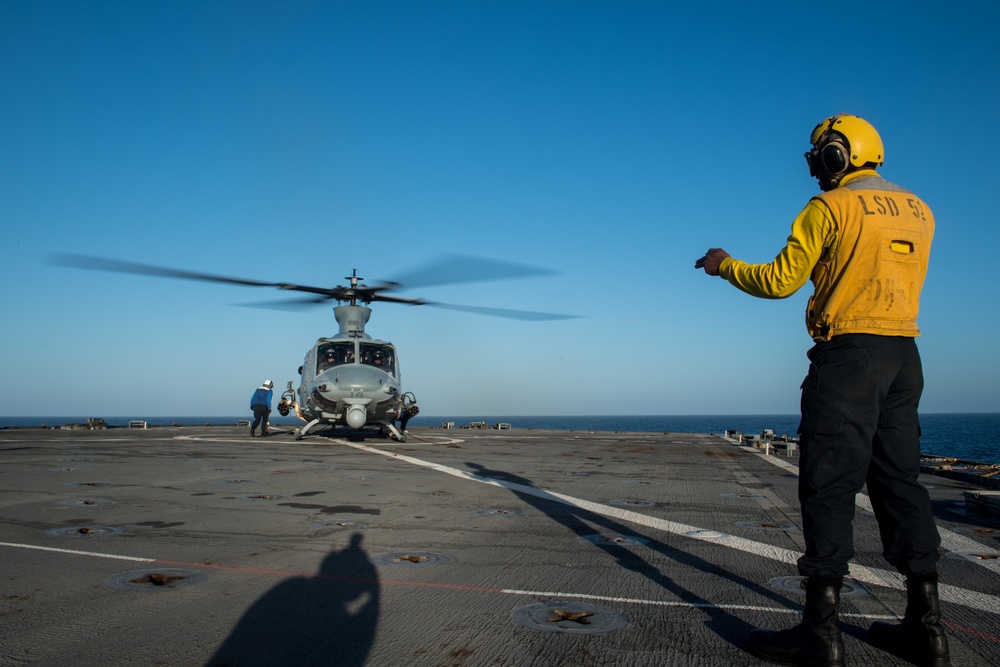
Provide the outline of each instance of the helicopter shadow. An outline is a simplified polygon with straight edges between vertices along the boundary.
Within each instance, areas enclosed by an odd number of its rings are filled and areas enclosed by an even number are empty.
[[[207,663],[205,667],[272,667],[276,665],[337,665],[341,667],[359,667],[365,663],[373,645],[379,616],[380,594],[377,573],[361,546],[362,534],[354,533],[344,550],[330,552],[324,559],[316,575],[291,577],[274,586],[249,607],[230,634]]]
[[[801,602],[792,600],[706,560],[643,534],[635,529],[600,514],[568,504],[556,498],[546,498],[505,486],[517,497],[574,533],[583,540],[599,532],[628,536],[642,537],[645,546],[679,564],[699,570],[730,582],[734,585],[770,599],[784,607],[801,606]],[[745,640],[750,631],[756,627],[687,588],[666,574],[631,548],[612,541],[596,541],[591,544],[616,561],[619,566],[649,579],[652,583],[673,594],[680,601],[691,605],[707,616],[707,627],[728,643],[745,650]],[[479,464],[467,462],[477,475],[508,483],[537,488],[530,480],[510,473],[490,469]]]

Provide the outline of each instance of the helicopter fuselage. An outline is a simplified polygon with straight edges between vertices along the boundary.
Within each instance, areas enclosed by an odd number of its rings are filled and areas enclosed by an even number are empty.
[[[369,424],[389,425],[401,417],[401,389],[395,349],[391,343],[379,340],[351,338],[321,338],[305,357],[300,385],[297,391],[299,415],[306,421],[319,420],[324,423],[361,428]]]
[[[333,309],[341,330],[335,337],[320,338],[306,355],[300,371],[301,381],[294,406],[297,416],[310,424],[297,432],[297,438],[318,424],[342,426],[358,429],[374,425],[385,429],[395,436],[400,437],[393,423],[404,418],[405,409],[397,353],[391,342],[374,339],[364,332],[364,325],[370,317],[371,309],[358,305],[342,305]]]

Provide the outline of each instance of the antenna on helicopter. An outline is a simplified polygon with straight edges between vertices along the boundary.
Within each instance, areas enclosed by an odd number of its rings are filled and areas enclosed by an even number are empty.
[[[359,278],[357,274],[357,268],[352,269],[352,274],[344,278],[349,281],[351,286],[351,292],[350,305],[356,305],[356,295],[355,290],[358,285],[360,280],[363,280],[363,278]]]

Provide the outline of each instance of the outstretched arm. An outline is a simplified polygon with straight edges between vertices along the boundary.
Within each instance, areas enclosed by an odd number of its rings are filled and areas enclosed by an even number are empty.
[[[733,258],[721,248],[711,248],[696,264],[696,268],[703,268],[708,275],[719,275],[738,288],[754,296],[765,298],[783,298],[791,295],[806,283],[826,249],[835,247],[837,236],[835,227],[826,206],[814,199],[810,201],[795,220],[785,246],[769,264],[750,264]]]

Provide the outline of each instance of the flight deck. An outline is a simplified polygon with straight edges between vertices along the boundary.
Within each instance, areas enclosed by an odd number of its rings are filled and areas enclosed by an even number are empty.
[[[0,554],[2,570],[0,665],[161,666],[414,666],[604,667],[765,665],[743,649],[752,628],[783,629],[797,623],[805,598],[794,563],[803,549],[795,457],[739,444],[715,434],[411,428],[406,443],[380,437],[375,430],[320,429],[297,441],[287,427],[275,426],[267,438],[252,438],[244,426],[83,429],[0,429]],[[925,475],[942,538],[941,597],[954,666],[1000,665],[1000,525],[966,503],[967,482]],[[875,620],[896,620],[906,604],[901,579],[882,558],[877,526],[865,496],[859,496],[855,526],[856,557],[842,593],[841,619],[848,665],[907,665],[866,642],[867,627]]]

